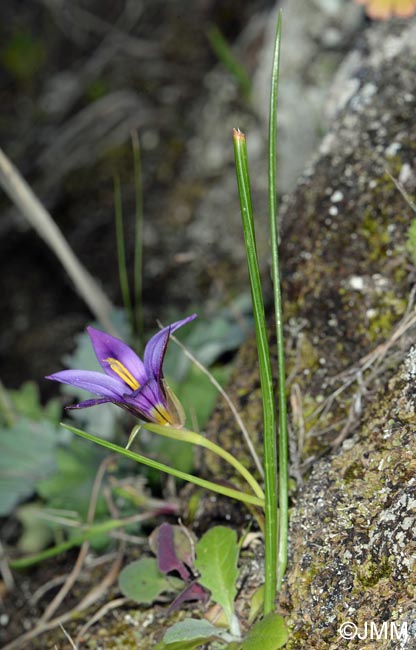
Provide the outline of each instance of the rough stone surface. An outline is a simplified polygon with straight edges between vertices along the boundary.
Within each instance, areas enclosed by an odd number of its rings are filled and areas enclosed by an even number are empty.
[[[372,648],[377,638],[371,624],[376,624],[381,635],[377,648],[416,648],[414,627],[416,583],[415,579],[416,459],[415,432],[415,384],[404,367],[384,391],[376,396],[372,411],[361,424],[357,435],[346,441],[338,453],[316,465],[299,498],[291,522],[291,555],[286,587],[280,603],[291,612],[289,621],[295,634],[289,648],[310,648],[329,649],[354,647],[351,640],[343,639],[340,630],[344,628],[344,633],[357,631],[362,636],[361,649]],[[400,644],[395,635],[395,628],[403,634]]]

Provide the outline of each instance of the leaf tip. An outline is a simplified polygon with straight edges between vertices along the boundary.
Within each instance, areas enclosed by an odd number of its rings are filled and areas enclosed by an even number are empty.
[[[245,134],[238,128],[234,128],[233,131],[233,136],[234,140],[241,141],[245,141]]]

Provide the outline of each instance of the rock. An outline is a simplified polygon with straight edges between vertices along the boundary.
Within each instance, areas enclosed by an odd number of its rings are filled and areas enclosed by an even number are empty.
[[[321,649],[349,647],[348,641],[358,633],[363,642],[362,648],[372,648],[377,631],[381,635],[377,648],[416,648],[414,633],[416,583],[414,567],[415,558],[416,482],[415,413],[416,385],[404,365],[387,387],[374,396],[374,406],[360,424],[358,433],[351,439],[346,440],[338,453],[316,464],[301,494],[291,519],[291,549],[290,566],[281,605],[290,610],[289,623],[294,634],[289,648],[317,648]],[[400,646],[393,643],[397,631],[403,642]],[[414,359],[414,350],[406,360]]]

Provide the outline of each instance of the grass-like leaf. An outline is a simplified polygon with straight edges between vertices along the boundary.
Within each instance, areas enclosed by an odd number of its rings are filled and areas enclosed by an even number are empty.
[[[280,9],[278,16],[272,72],[269,117],[268,160],[269,215],[270,219],[270,237],[272,256],[272,273],[276,329],[278,365],[278,401],[279,423],[279,504],[279,535],[277,569],[277,589],[280,589],[287,563],[288,527],[288,435],[286,397],[285,366],[285,350],[279,264],[276,185],[277,111],[278,90],[280,67],[280,53],[282,14]]]
[[[134,163],[135,195],[135,234],[134,257],[134,300],[135,322],[135,331],[137,334],[141,345],[143,348],[144,334],[142,300],[143,276],[143,196],[142,185],[141,156],[139,138],[137,132],[132,132],[132,143]]]
[[[131,301],[126,259],[124,235],[122,198],[121,193],[120,180],[117,174],[114,179],[114,202],[115,212],[116,232],[117,254],[119,273],[119,279],[124,307],[129,317],[131,328],[133,325],[133,314]]]
[[[263,506],[263,502],[259,497],[237,490],[223,486],[201,478],[181,471],[144,456],[131,451],[114,443],[107,441],[76,428],[66,424],[61,425],[77,435],[119,454],[137,462],[162,472],[175,476],[175,477],[194,484],[198,486],[252,505]]]
[[[264,610],[265,614],[273,610],[276,593],[277,551],[277,477],[275,407],[269,345],[266,330],[265,313],[259,267],[257,256],[255,233],[245,137],[241,131],[234,130],[234,145],[237,179],[250,282],[252,297],[259,365],[263,408],[264,440],[265,505],[265,591]]]
[[[177,429],[163,425],[148,423],[146,429],[160,435],[180,441],[187,442],[196,446],[201,446],[209,450],[222,458],[236,470],[246,481],[250,486],[255,494],[264,501],[264,494],[262,489],[254,477],[237,459],[237,458],[218,445],[196,432],[190,431],[186,429]]]

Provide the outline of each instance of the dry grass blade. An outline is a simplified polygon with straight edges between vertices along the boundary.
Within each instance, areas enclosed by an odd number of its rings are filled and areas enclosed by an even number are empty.
[[[129,599],[125,597],[121,597],[111,601],[107,603],[96,612],[79,631],[76,638],[76,642],[80,642],[82,638],[91,626],[93,625],[106,615],[108,612],[123,606]]]
[[[94,315],[108,331],[115,332],[109,317],[113,306],[94,279],[79,261],[50,215],[14,166],[0,148],[0,184],[5,192],[31,225],[53,251],[72,280],[79,294]]]
[[[61,624],[60,623],[60,627],[65,636],[68,640],[73,650],[78,650],[78,647],[72,639],[71,637],[65,629],[63,625]]]

